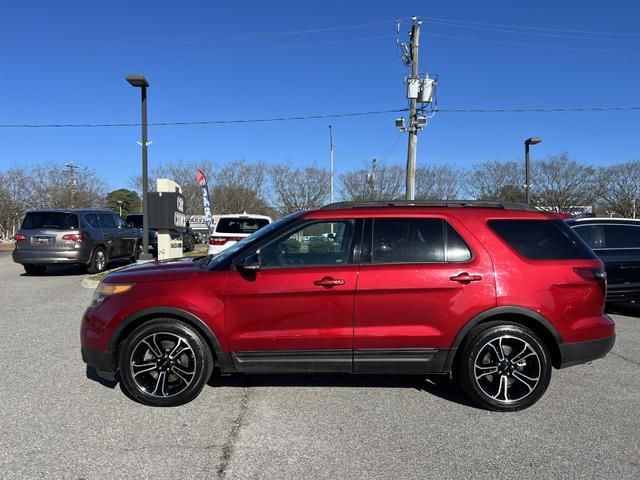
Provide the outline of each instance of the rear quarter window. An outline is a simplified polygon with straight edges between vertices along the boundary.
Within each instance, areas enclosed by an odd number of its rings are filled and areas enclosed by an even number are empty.
[[[488,225],[497,235],[521,255],[532,260],[560,260],[583,259],[593,259],[597,257],[586,243],[561,220],[530,220],[489,220]]]

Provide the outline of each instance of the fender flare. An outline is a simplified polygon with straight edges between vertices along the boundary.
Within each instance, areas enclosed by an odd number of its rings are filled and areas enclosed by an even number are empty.
[[[525,317],[542,327],[549,332],[558,346],[564,343],[561,336],[555,327],[549,320],[539,313],[523,307],[515,306],[499,306],[484,311],[476,315],[463,326],[456,336],[450,348],[445,367],[445,372],[451,372],[456,352],[471,329],[483,321],[489,318],[504,315],[517,315],[521,317]]]
[[[180,319],[190,324],[203,334],[208,344],[212,347],[214,356],[222,371],[226,372],[235,370],[230,355],[222,350],[220,343],[214,333],[205,322],[195,315],[185,310],[179,308],[166,306],[157,306],[148,308],[138,311],[127,317],[120,323],[111,336],[108,347],[115,361],[116,350],[122,334],[128,327],[142,318],[147,317],[167,317]]]

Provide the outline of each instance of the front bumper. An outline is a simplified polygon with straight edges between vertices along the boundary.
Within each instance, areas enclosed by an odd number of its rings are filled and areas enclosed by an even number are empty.
[[[85,363],[96,370],[99,376],[107,380],[115,380],[115,370],[113,362],[113,357],[111,352],[105,352],[89,349],[82,347],[81,350],[82,358]]]
[[[82,249],[43,249],[39,250],[33,249],[15,249],[12,254],[13,262],[20,264],[33,264],[37,265],[58,264],[88,264],[90,256],[90,251]]]
[[[563,368],[589,362],[604,357],[612,348],[615,342],[615,334],[611,336],[596,340],[582,342],[568,343],[563,343],[559,345],[560,355],[560,363],[559,368]]]

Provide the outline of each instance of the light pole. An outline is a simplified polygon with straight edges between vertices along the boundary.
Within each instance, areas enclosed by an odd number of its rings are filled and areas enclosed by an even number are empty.
[[[147,193],[148,187],[147,158],[147,97],[146,90],[149,84],[143,74],[130,74],[126,76],[126,81],[134,87],[141,89],[141,114],[142,118],[141,122],[142,128],[142,193],[143,239],[143,252],[139,258],[143,260],[148,260],[153,258],[148,251],[149,244],[148,207],[148,197]]]
[[[124,202],[125,201],[119,200],[117,200],[116,203],[118,204],[119,208],[119,216],[122,216],[122,206]]]
[[[335,146],[333,142],[332,131],[332,125],[329,125],[330,147],[330,203],[334,203],[334,148]]]
[[[540,143],[542,140],[542,138],[536,137],[531,137],[524,141],[525,147],[525,203],[530,205],[530,189],[531,185],[530,178],[530,160],[529,151],[530,145],[534,145]]]

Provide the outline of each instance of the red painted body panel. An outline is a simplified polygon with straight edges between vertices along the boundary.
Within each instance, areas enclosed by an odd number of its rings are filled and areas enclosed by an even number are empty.
[[[251,276],[243,276],[237,271],[231,272],[225,297],[226,328],[230,351],[273,350],[348,349],[352,349],[353,335],[353,308],[358,266],[320,267],[264,269]],[[316,286],[314,282],[329,276],[336,280],[344,280],[344,284],[330,287]]]

